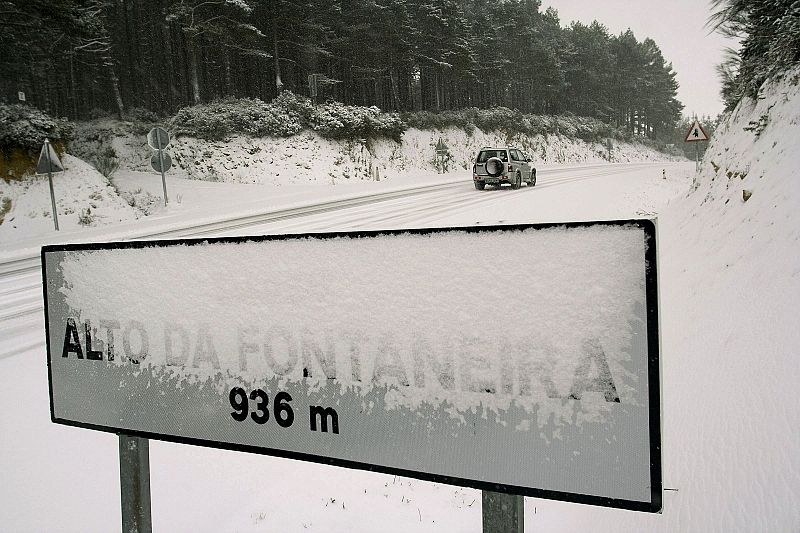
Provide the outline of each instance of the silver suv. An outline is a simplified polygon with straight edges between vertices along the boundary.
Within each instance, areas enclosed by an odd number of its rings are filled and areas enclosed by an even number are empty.
[[[529,188],[536,185],[536,169],[532,166],[530,157],[520,150],[513,147],[483,147],[478,154],[473,169],[473,180],[476,189],[483,190],[487,184],[493,185],[499,188],[502,184],[510,184],[512,189],[519,189],[524,181]]]

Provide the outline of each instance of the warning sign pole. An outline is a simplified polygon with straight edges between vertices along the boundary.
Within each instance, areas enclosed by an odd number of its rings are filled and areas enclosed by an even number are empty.
[[[48,176],[49,188],[51,199],[51,203],[54,222],[56,232],[59,231],[59,227],[58,222],[56,204],[54,194],[54,190],[52,176],[52,172],[48,169]],[[47,152],[48,163],[48,167],[52,166],[51,165],[49,150]]]
[[[37,163],[36,174],[40,175],[47,174],[51,199],[52,212],[56,231],[59,230],[57,215],[57,211],[53,185],[52,174],[56,172],[64,172],[64,167],[57,154],[53,149],[49,139],[45,138]]]
[[[695,143],[696,161],[696,172],[700,171],[699,170],[700,165],[699,164],[699,148],[698,143]]]
[[[46,152],[47,164],[47,172],[53,217],[56,232],[59,228],[57,216],[57,212],[52,176],[52,170],[53,166],[50,153],[51,147],[49,139],[45,139],[44,151]]]
[[[168,201],[167,189],[166,185],[163,153],[163,149],[159,148],[158,152],[159,160],[159,164],[162,180],[162,184],[164,196],[164,202],[166,208]]]

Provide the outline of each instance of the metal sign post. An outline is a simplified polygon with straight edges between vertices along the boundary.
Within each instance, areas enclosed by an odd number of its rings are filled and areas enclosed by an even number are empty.
[[[164,165],[163,150],[159,148],[158,152],[159,160],[159,164],[162,180],[162,184],[164,195],[164,201],[166,207],[168,203],[168,196],[166,188],[165,171]]]
[[[51,201],[51,206],[54,220],[55,230],[59,231],[56,202],[55,200],[52,173],[57,172],[62,172],[64,168],[57,155],[53,150],[50,141],[46,137],[37,164],[36,174],[47,174]]]
[[[51,207],[56,231],[59,231],[56,202],[54,196],[54,190],[52,176],[52,163],[49,151],[49,149],[47,151],[47,155],[48,173],[47,171],[49,188],[51,199]],[[47,140],[45,145],[49,148],[49,143]]]
[[[171,159],[168,154],[164,154],[163,150],[170,144],[170,137],[168,132],[162,128],[157,127],[150,130],[147,137],[149,146],[158,151],[157,157],[154,155],[151,159],[151,165],[156,171],[160,171],[162,179],[162,184],[164,196],[164,203],[166,208],[168,201],[168,197],[165,176],[165,172],[171,168]]]
[[[120,483],[121,495],[122,531],[133,533],[143,533],[152,531],[149,463],[149,443],[148,439],[119,434],[119,441]]]
[[[482,493],[482,533],[524,533],[524,500],[523,496],[500,493],[484,490]]]

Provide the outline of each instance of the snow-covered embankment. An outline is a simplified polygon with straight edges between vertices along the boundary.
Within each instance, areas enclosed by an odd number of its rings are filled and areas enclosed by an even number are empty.
[[[742,101],[718,130],[704,158],[693,192],[661,214],[663,236],[661,245],[662,285],[664,436],[664,486],[680,489],[665,494],[666,531],[793,531],[800,523],[800,452],[800,412],[798,406],[800,332],[796,316],[800,290],[800,132],[800,88],[797,70],[762,90],[763,99]]]

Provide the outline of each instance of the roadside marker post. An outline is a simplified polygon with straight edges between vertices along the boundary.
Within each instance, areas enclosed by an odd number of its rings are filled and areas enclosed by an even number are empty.
[[[49,139],[45,139],[37,164],[36,174],[47,174],[48,178],[49,188],[51,200],[51,205],[55,228],[56,231],[59,231],[57,215],[57,211],[52,177],[52,173],[57,172],[64,172],[64,167],[53,149]]]

